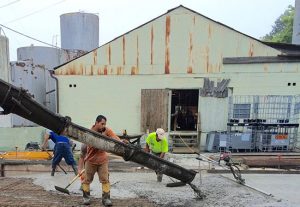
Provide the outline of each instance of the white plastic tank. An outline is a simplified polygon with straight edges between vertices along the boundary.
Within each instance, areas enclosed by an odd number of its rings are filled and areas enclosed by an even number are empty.
[[[76,12],[74,13],[68,13],[60,15],[61,38],[61,48],[69,50],[77,50],[90,51],[98,47],[99,47],[99,19],[98,15],[88,13]]]
[[[9,76],[9,72],[8,67],[9,69],[9,42],[8,38],[0,34],[0,79],[4,80],[4,81],[8,82]],[[1,27],[0,30],[1,32]]]
[[[34,64],[43,66],[46,68],[44,69],[52,70],[53,68],[62,64],[60,58],[62,51],[59,49],[51,47],[37,46],[32,46],[34,45],[27,47],[22,47],[17,49],[17,60],[20,61],[32,61]]]

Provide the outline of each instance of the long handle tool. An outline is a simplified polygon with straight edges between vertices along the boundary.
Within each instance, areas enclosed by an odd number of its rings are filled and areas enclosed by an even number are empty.
[[[83,169],[80,173],[73,178],[68,185],[64,188],[57,186],[55,186],[55,188],[56,190],[61,192],[64,193],[71,195],[70,194],[70,193],[68,189],[67,188],[74,183],[76,179],[82,175],[84,173],[85,169]]]

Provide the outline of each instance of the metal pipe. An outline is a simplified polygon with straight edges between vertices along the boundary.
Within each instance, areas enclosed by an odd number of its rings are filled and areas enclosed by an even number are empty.
[[[36,102],[25,90],[16,87],[0,79],[0,106],[4,109],[4,113],[14,113],[33,122],[51,130],[59,134],[62,131],[67,127],[67,135],[72,139],[95,147],[101,150],[112,153],[119,156],[122,156],[125,161],[132,161],[157,171],[186,183],[192,182],[197,172],[192,170],[188,170],[182,167],[145,152],[138,147],[121,142],[80,126],[73,123],[67,118],[54,113],[47,109],[42,105]]]

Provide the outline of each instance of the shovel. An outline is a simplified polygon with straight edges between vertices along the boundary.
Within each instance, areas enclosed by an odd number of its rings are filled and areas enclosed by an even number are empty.
[[[55,186],[55,188],[56,190],[61,192],[64,193],[71,195],[70,194],[70,193],[68,189],[67,189],[70,185],[74,183],[76,179],[82,175],[84,173],[85,169],[83,169],[79,174],[75,176],[65,188],[59,187],[60,186]]]

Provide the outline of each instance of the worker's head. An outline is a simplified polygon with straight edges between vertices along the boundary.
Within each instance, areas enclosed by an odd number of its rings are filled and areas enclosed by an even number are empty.
[[[165,133],[164,129],[161,128],[157,128],[156,133],[156,138],[157,136],[158,140],[162,140],[164,138],[165,134]]]
[[[106,117],[102,115],[98,115],[96,119],[94,127],[95,127],[96,131],[101,132],[105,131],[105,130],[107,119]]]

